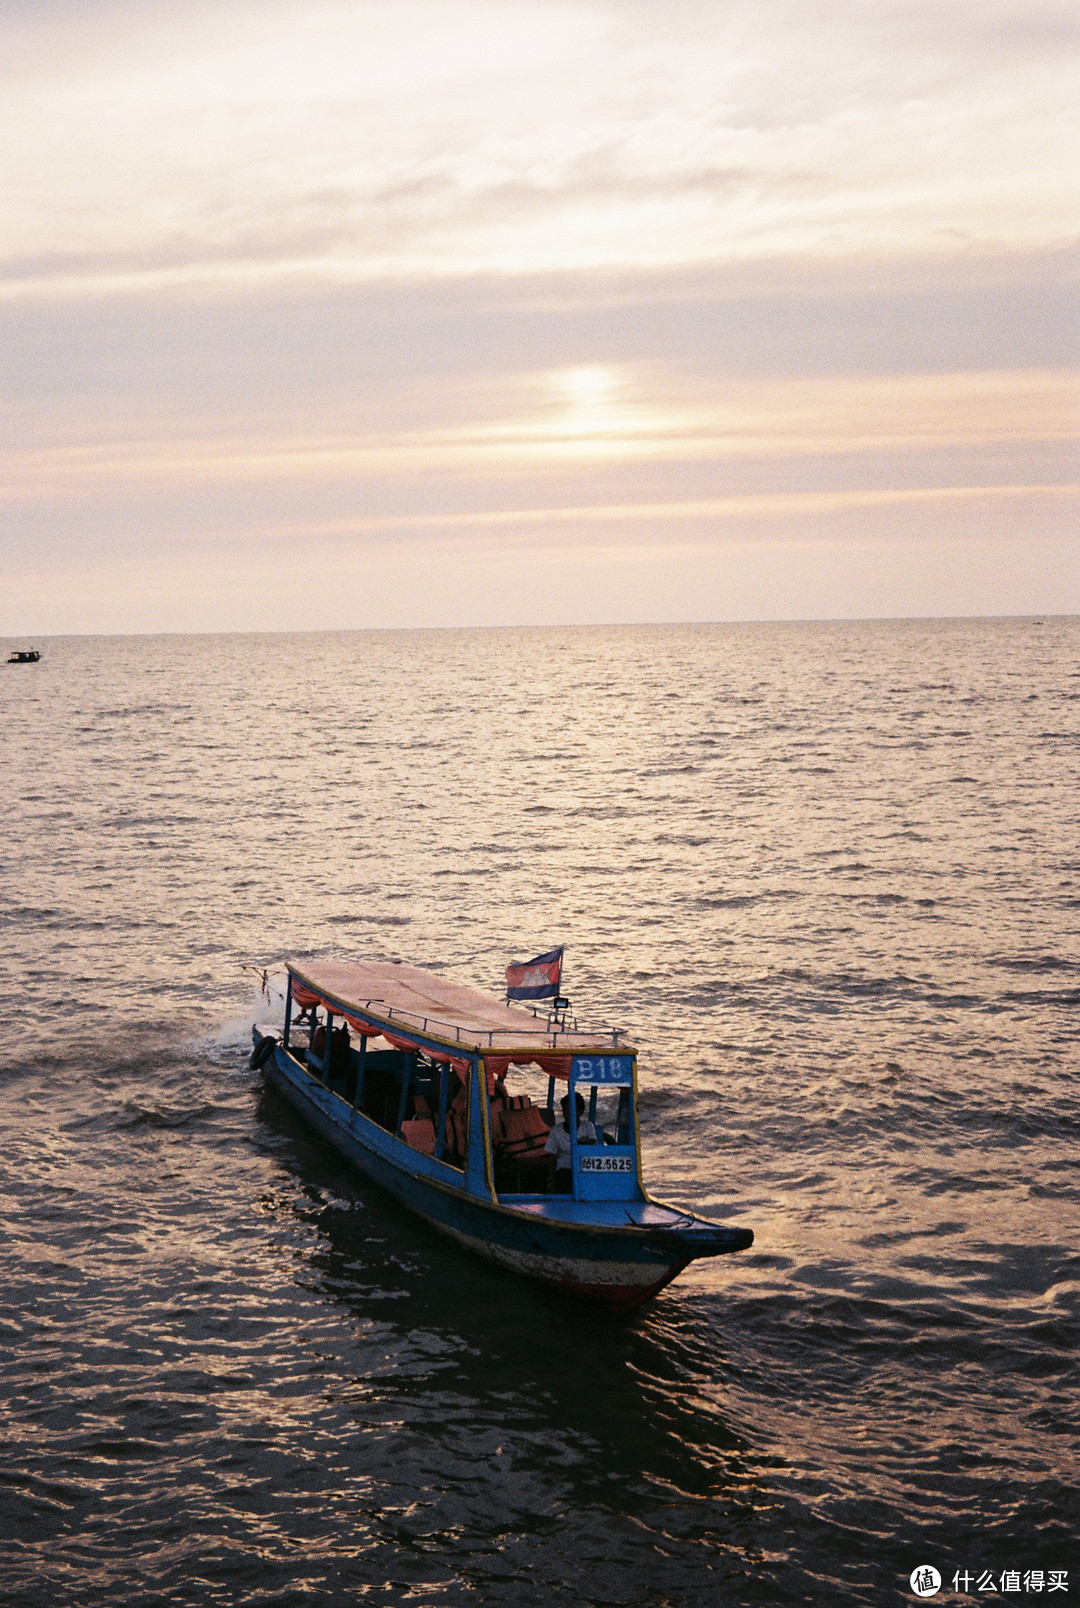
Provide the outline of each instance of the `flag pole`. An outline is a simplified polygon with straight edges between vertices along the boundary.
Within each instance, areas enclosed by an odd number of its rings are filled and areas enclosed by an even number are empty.
[[[560,946],[562,950],[559,962],[559,979],[556,991],[556,998],[555,1019],[559,1026],[565,1026],[565,1009],[559,1010],[558,1001],[564,996],[563,981],[563,974],[565,962],[565,946]]]

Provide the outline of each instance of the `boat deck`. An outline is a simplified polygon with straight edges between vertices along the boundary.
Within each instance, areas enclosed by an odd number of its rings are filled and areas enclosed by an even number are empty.
[[[551,1221],[562,1221],[580,1224],[585,1222],[605,1227],[643,1227],[669,1229],[691,1226],[695,1220],[692,1214],[662,1204],[649,1201],[576,1201],[568,1195],[558,1194],[547,1195],[500,1193],[498,1199],[501,1205]]]

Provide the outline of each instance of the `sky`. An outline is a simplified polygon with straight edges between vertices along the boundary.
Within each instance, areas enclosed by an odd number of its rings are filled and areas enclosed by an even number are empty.
[[[1080,612],[1076,356],[1077,19],[1068,0],[444,0],[0,0],[0,634],[313,629]]]

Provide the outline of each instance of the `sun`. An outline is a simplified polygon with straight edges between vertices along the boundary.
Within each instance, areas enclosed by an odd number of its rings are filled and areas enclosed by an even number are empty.
[[[557,376],[557,383],[565,399],[576,409],[587,411],[602,409],[612,402],[617,385],[617,378],[613,369],[598,365],[561,370]]]

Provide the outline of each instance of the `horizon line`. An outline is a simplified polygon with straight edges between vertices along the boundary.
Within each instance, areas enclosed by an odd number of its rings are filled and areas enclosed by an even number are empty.
[[[872,615],[824,615],[800,617],[787,616],[696,620],[644,621],[582,621],[456,625],[345,626],[294,630],[247,628],[225,628],[204,630],[111,632],[107,631],[18,633],[0,636],[0,643],[7,644],[31,636],[48,641],[96,639],[126,640],[147,637],[315,636],[420,632],[536,631],[638,629],[683,629],[720,626],[863,624],[931,623],[1011,621],[1080,620],[1080,612],[1046,610],[1035,613],[1010,614]]]

